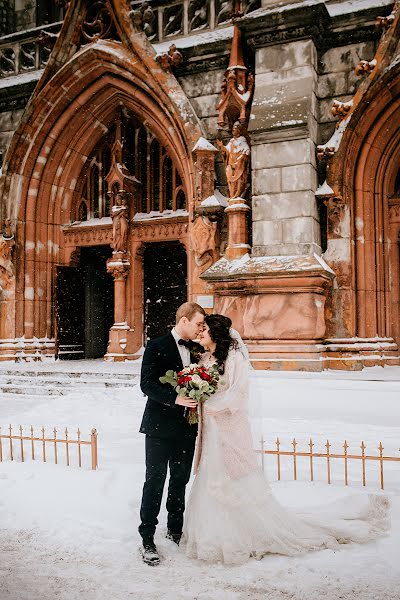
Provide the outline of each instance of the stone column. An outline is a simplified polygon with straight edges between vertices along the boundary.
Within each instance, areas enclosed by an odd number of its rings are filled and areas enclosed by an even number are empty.
[[[114,360],[125,360],[125,352],[128,342],[128,332],[131,331],[127,321],[126,300],[126,282],[130,268],[130,264],[128,250],[129,222],[128,213],[129,215],[128,205],[130,198],[130,194],[121,188],[118,192],[109,194],[113,200],[113,205],[111,213],[113,224],[113,241],[112,245],[113,249],[112,257],[107,262],[107,271],[112,274],[114,281],[114,324],[110,331],[109,343],[106,358]]]
[[[107,351],[107,357],[116,360],[124,360],[124,353],[127,343],[127,333],[130,329],[126,316],[126,282],[130,268],[130,264],[126,257],[126,253],[118,252],[114,252],[112,257],[107,263],[107,271],[112,274],[114,281],[114,324],[110,331],[109,343]]]
[[[320,236],[317,207],[315,198],[316,180],[315,146],[317,133],[316,72],[317,54],[313,40],[300,40],[284,44],[258,48],[256,52],[256,68],[255,91],[249,128],[252,140],[253,224],[253,256],[309,255],[315,252],[320,253]]]

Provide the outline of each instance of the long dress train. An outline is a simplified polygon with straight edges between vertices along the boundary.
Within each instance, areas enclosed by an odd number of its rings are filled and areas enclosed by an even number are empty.
[[[263,472],[258,465],[253,447],[249,420],[247,414],[248,388],[249,384],[248,363],[238,350],[230,350],[219,390],[204,404],[195,463],[196,476],[190,494],[186,511],[181,546],[188,557],[214,562],[221,561],[227,564],[240,564],[247,561],[251,555],[259,559],[268,553],[293,555],[317,549],[337,547],[339,543],[357,542],[361,543],[371,541],[386,532],[390,525],[388,499],[382,495],[366,495],[360,498],[357,509],[339,503],[319,514],[299,515],[286,509],[275,499]],[[201,361],[208,366],[212,359],[208,353]]]

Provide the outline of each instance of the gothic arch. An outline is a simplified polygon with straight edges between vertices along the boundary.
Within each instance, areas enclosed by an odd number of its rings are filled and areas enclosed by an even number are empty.
[[[374,338],[393,352],[396,348],[393,342],[400,343],[399,278],[399,261],[398,240],[400,228],[398,213],[400,199],[395,197],[395,184],[400,165],[400,131],[398,125],[400,117],[400,64],[394,62],[391,68],[387,68],[362,94],[348,119],[342,122],[342,135],[338,149],[331,162],[328,181],[334,194],[329,203],[331,210],[342,203],[342,222],[337,228],[348,243],[348,260],[341,259],[334,267],[338,276],[338,285],[348,302],[347,314],[342,314],[346,335],[370,340]],[[327,259],[329,259],[329,245],[332,241],[332,237],[328,244]],[[345,224],[345,213],[349,218]]]
[[[3,218],[11,217],[16,235],[16,261],[18,265],[15,286],[16,315],[14,324],[0,331],[0,338],[51,338],[54,333],[52,295],[55,265],[64,264],[70,259],[63,247],[62,226],[69,223],[77,179],[93,148],[98,144],[120,107],[125,107],[137,116],[153,133],[163,146],[179,171],[183,188],[191,211],[194,193],[194,170],[192,152],[195,143],[202,134],[201,126],[189,102],[173,75],[162,71],[155,60],[154,51],[142,33],[130,32],[128,43],[112,40],[98,40],[84,46],[61,65],[59,48],[65,48],[68,32],[73,31],[73,14],[77,18],[81,1],[72,2],[69,9],[70,21],[65,23],[45,73],[26,109],[8,150],[1,182]],[[119,35],[126,42],[128,24],[123,22],[126,31]],[[124,4],[123,0],[112,3],[117,7]]]

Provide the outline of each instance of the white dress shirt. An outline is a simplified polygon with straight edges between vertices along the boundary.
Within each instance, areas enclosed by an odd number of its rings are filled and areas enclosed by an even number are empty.
[[[177,345],[178,350],[182,360],[183,366],[184,367],[188,366],[191,362],[189,349],[186,346],[177,344],[181,338],[182,339],[178,334],[175,329],[174,327],[171,332],[174,338]]]

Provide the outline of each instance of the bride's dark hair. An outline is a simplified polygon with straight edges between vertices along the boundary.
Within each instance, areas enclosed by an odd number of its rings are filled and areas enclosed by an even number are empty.
[[[209,328],[209,334],[211,338],[216,344],[216,348],[213,354],[217,361],[218,369],[221,374],[223,374],[225,369],[225,363],[230,348],[237,348],[237,341],[231,337],[229,330],[232,324],[232,322],[230,318],[220,314],[213,314],[205,316],[205,322]]]

